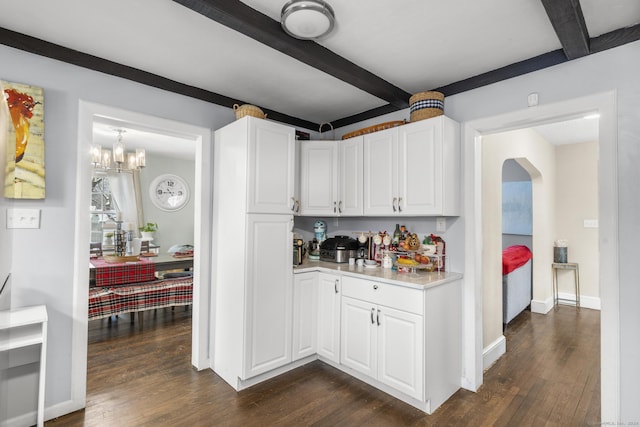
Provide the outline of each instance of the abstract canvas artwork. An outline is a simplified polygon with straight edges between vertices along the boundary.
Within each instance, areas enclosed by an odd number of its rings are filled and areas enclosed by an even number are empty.
[[[0,91],[3,101],[0,105],[0,118],[3,122],[0,126],[0,146],[4,151],[4,196],[8,198],[25,199],[45,199],[45,156],[44,133],[44,102],[43,89],[25,84],[15,83],[0,80]]]

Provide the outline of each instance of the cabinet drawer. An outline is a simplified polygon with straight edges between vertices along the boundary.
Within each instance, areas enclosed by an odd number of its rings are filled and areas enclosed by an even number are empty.
[[[342,276],[342,287],[343,295],[381,305],[421,315],[424,315],[423,291],[381,282],[372,281],[348,276]]]

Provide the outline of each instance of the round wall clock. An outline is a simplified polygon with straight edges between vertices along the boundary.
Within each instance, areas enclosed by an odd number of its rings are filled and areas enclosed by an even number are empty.
[[[184,207],[187,203],[189,199],[189,189],[186,181],[177,175],[169,174],[162,174],[153,180],[149,188],[149,194],[153,204],[160,209],[167,211],[175,211]]]

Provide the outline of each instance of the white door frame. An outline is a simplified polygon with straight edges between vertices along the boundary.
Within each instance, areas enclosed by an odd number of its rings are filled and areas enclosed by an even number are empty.
[[[88,322],[88,296],[89,277],[87,245],[90,240],[89,232],[90,228],[88,210],[90,203],[90,183],[91,177],[90,144],[93,138],[93,123],[95,117],[107,118],[122,122],[124,126],[131,125],[167,134],[183,136],[196,142],[195,167],[194,212],[194,245],[196,249],[194,259],[194,275],[192,329],[192,365],[199,370],[209,368],[209,338],[210,264],[212,203],[211,191],[212,161],[212,134],[210,129],[80,100],[79,107],[77,153],[75,238],[74,247],[73,312],[72,351],[71,406],[78,410],[86,406],[86,389]]]
[[[483,382],[482,265],[482,218],[481,214],[482,190],[482,150],[481,141],[483,135],[530,127],[540,124],[576,118],[588,112],[596,111],[600,114],[599,125],[599,163],[598,167],[599,205],[599,282],[611,285],[600,287],[601,313],[601,420],[618,421],[620,416],[620,374],[619,365],[620,357],[618,221],[617,114],[617,96],[615,91],[611,91],[547,105],[542,105],[498,116],[473,120],[463,124],[463,130],[465,247],[464,310],[464,330],[463,387],[476,391]]]

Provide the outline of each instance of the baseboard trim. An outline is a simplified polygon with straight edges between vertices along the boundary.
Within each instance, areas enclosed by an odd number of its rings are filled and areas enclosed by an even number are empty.
[[[501,336],[483,350],[483,369],[485,371],[493,365],[506,351],[506,340],[503,334]]]
[[[599,297],[583,296],[582,294],[580,297],[580,304],[581,308],[584,308],[597,310],[601,310],[601,301]],[[558,293],[559,300],[559,304],[566,305],[575,305],[575,294],[571,293]]]
[[[82,404],[77,403],[72,400],[68,400],[57,404],[45,407],[44,414],[44,420],[48,421],[58,417],[63,416],[84,408]],[[13,418],[4,420],[0,419],[0,427],[21,427],[31,425],[35,425],[37,420],[37,414],[35,410],[24,414],[19,415]]]
[[[541,314],[545,314],[549,312],[553,307],[553,297],[550,297],[545,300],[541,301],[542,300],[532,300],[530,306],[531,312]]]

